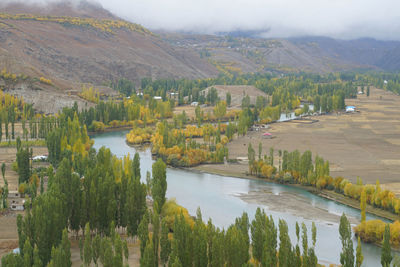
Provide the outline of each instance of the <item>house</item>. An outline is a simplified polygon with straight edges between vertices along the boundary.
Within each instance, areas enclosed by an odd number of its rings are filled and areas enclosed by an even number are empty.
[[[266,139],[271,139],[272,138],[272,134],[268,132],[266,132],[261,136]]]
[[[11,207],[10,205],[11,210],[16,211],[23,211],[24,209],[24,204],[11,204]]]
[[[199,103],[197,102],[193,102],[192,101],[191,106],[198,106]]]
[[[8,198],[20,198],[21,196],[19,192],[17,191],[9,191],[8,196]]]
[[[238,157],[235,159],[239,162],[248,162],[248,160],[249,162],[248,157]]]
[[[46,161],[48,157],[45,155],[40,155],[36,156],[32,158],[34,162],[35,161]]]
[[[356,107],[354,106],[346,106],[346,113],[356,112],[354,111],[356,111]]]

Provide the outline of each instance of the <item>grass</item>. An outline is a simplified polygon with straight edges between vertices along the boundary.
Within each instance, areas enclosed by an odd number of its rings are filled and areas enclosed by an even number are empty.
[[[25,141],[21,141],[22,146],[46,146],[46,143],[44,139],[39,139],[41,140],[33,140]],[[4,142],[0,142],[0,147],[16,147],[16,141],[2,141]]]

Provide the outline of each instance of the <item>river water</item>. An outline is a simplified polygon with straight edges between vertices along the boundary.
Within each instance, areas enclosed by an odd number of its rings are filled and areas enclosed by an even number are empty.
[[[360,211],[337,203],[312,194],[302,189],[290,186],[271,183],[267,181],[228,177],[204,173],[198,173],[180,169],[167,168],[167,181],[168,185],[167,198],[176,198],[177,203],[188,209],[189,213],[195,215],[197,207],[201,208],[203,219],[207,221],[210,216],[216,226],[227,228],[238,217],[245,211],[249,214],[250,221],[254,218],[255,211],[259,206],[265,209],[267,215],[272,215],[277,226],[279,218],[285,219],[288,224],[292,244],[296,243],[295,228],[296,221],[307,224],[309,241],[311,241],[311,221],[298,214],[284,210],[268,209],[268,204],[264,205],[252,204],[242,200],[239,195],[261,190],[270,192],[275,195],[290,194],[307,200],[313,207],[339,216],[344,212],[348,217],[354,220],[360,220]],[[317,232],[316,252],[320,263],[340,263],[341,244],[338,231],[338,221],[325,221],[318,218],[311,218],[316,222]],[[98,149],[103,146],[110,148],[111,152],[120,157],[130,153],[132,159],[136,149],[127,145],[125,141],[126,131],[99,134],[94,136],[94,148]],[[363,266],[380,266],[380,248],[369,244],[362,244],[364,259]],[[151,170],[151,166],[153,162],[150,149],[137,150],[140,154],[141,174],[142,180],[145,180],[146,172]],[[367,219],[375,219],[375,216],[367,215]],[[353,242],[356,247],[357,240],[353,237]],[[279,203],[284,207],[285,203]]]

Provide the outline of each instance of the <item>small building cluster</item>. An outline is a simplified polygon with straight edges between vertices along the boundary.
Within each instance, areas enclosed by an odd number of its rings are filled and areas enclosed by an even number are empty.
[[[16,211],[23,211],[24,209],[24,207],[25,199],[22,198],[20,193],[17,191],[9,191],[8,197],[10,208],[11,210]]]

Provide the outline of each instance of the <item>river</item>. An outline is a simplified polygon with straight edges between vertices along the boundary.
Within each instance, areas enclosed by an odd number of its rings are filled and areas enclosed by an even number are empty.
[[[285,219],[288,224],[292,243],[296,244],[295,225],[296,221],[306,223],[308,230],[308,238],[311,243],[311,219],[289,210],[285,209],[285,202],[280,203],[282,210],[270,209],[268,203],[259,204],[243,201],[240,196],[259,191],[271,192],[275,196],[290,195],[304,200],[315,209],[334,215],[335,220],[326,220],[319,217],[313,218],[317,227],[317,237],[316,252],[320,263],[340,263],[341,242],[338,231],[338,216],[344,212],[352,221],[360,221],[360,212],[352,208],[312,194],[300,188],[272,183],[266,181],[249,179],[228,177],[211,174],[192,172],[187,170],[167,168],[167,181],[168,185],[167,198],[176,198],[177,203],[187,208],[190,214],[196,214],[196,209],[200,206],[204,221],[211,217],[215,225],[221,227],[227,227],[234,222],[235,218],[240,216],[245,210],[248,214],[251,221],[254,217],[255,211],[259,206],[265,209],[267,215],[272,215],[277,226],[279,218]],[[119,131],[100,134],[93,136],[94,148],[98,149],[103,146],[110,148],[111,152],[121,158],[129,153],[132,158],[137,149],[127,145],[125,141],[126,131]],[[363,266],[380,266],[380,258],[381,248],[368,244],[362,244],[364,259]],[[142,180],[145,180],[146,172],[151,170],[151,166],[153,162],[150,149],[137,150],[140,154],[141,174]],[[367,214],[367,220],[378,218],[372,215]],[[353,238],[354,248],[358,242]],[[275,207],[277,203],[273,203]]]

